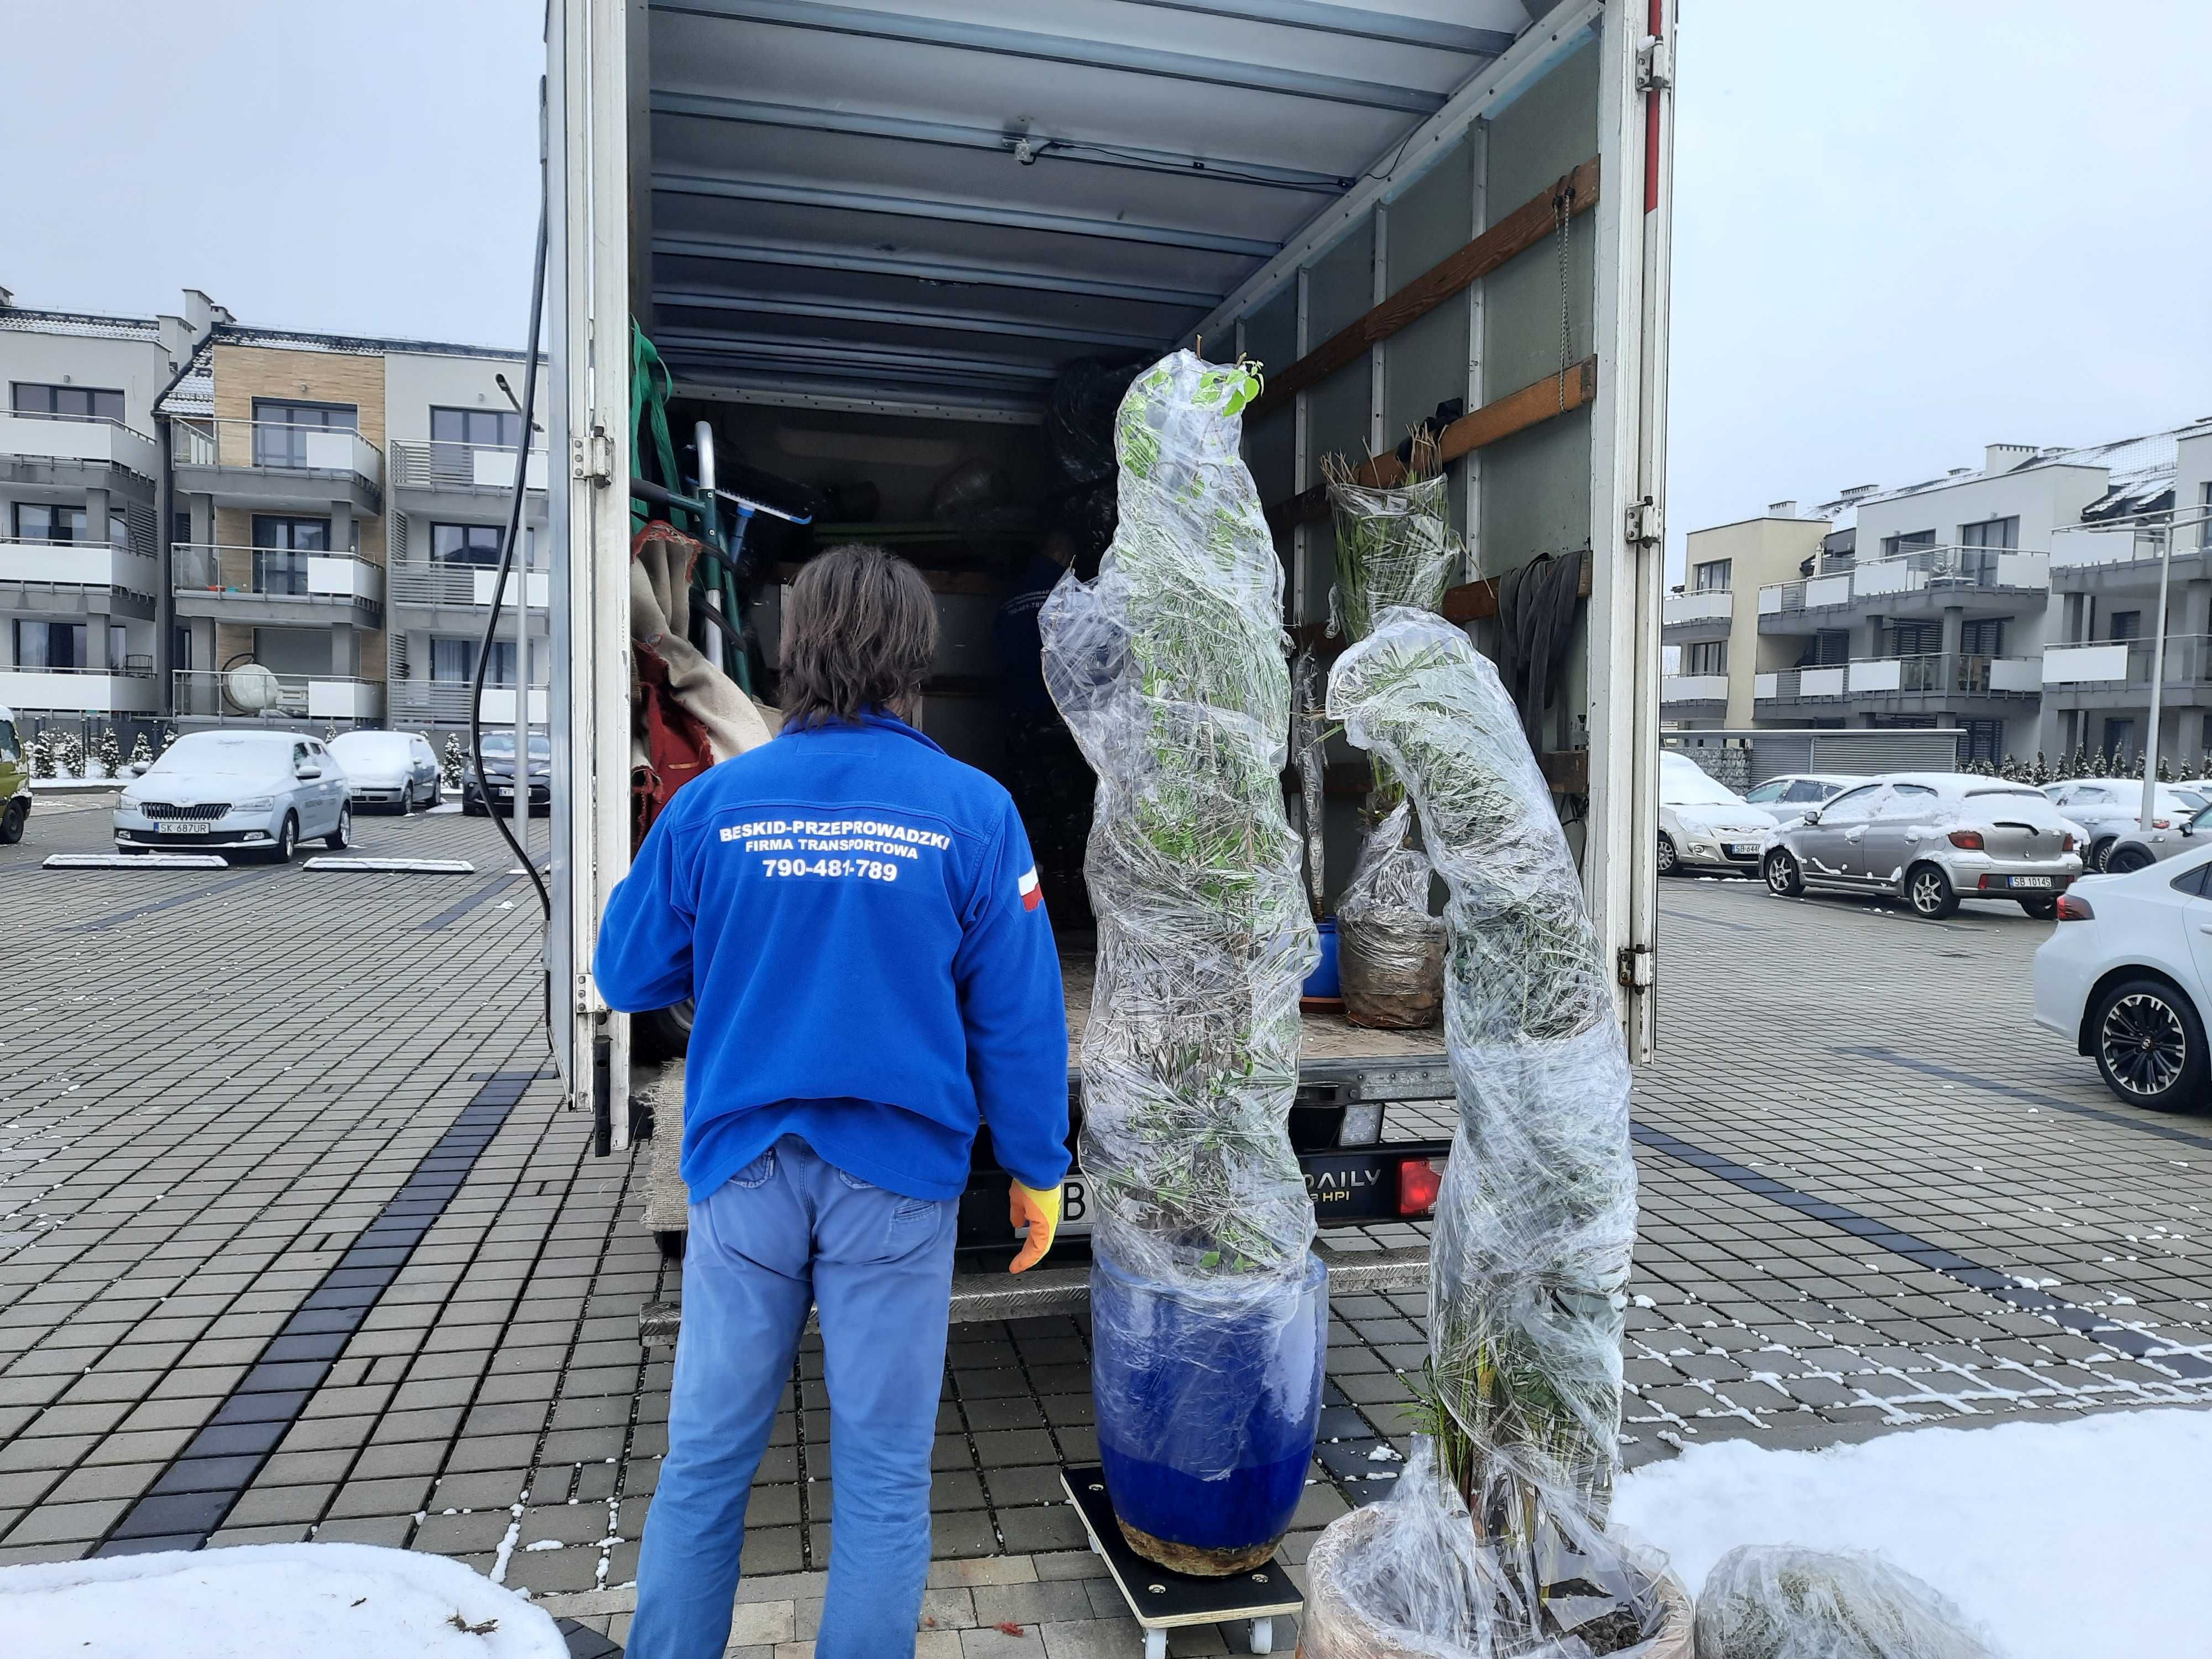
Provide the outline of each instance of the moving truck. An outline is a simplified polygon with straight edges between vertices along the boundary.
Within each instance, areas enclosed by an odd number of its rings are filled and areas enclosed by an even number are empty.
[[[1328,653],[1333,534],[1322,485],[1324,457],[1388,456],[1418,422],[1438,431],[1470,568],[1446,602],[1482,647],[1549,669],[1529,720],[1617,979],[1632,1054],[1650,1048],[1674,0],[552,0],[548,98],[555,770],[550,1014],[572,1102],[595,1113],[602,1151],[621,1150],[650,1068],[633,1065],[631,1022],[599,1001],[590,972],[596,923],[631,850],[630,589],[632,318],[669,368],[668,425],[679,444],[706,422],[722,474],[785,479],[828,507],[745,568],[737,602],[758,696],[772,704],[779,588],[806,556],[839,539],[884,540],[921,563],[939,596],[945,644],[921,722],[951,753],[1004,776],[1007,722],[990,641],[997,607],[1054,521],[1053,398],[1084,361],[1136,364],[1181,347],[1262,364],[1268,388],[1243,419],[1246,451],[1285,562],[1286,630]],[[1451,1118],[1440,1032],[1370,1032],[1312,1014],[1294,1130],[1323,1222],[1412,1213]],[[1328,753],[1325,877],[1332,900],[1356,849],[1360,761],[1340,744]],[[1563,632],[1513,574],[1542,557],[1572,562],[1579,599]],[[1064,929],[1073,1025],[1088,1008],[1089,935]],[[985,1144],[969,1243],[1006,1228]],[[1381,1124],[1384,1107],[1425,1126],[1412,1141]]]

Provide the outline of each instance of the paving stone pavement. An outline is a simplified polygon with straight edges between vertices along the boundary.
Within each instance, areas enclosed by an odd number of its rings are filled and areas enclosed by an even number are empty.
[[[326,876],[299,870],[43,872],[46,852],[104,848],[104,811],[35,811],[24,844],[0,851],[0,1561],[66,1559],[120,1547],[135,1506],[232,1478],[210,1543],[350,1538],[454,1555],[619,1642],[665,1429],[668,1352],[639,1346],[637,1312],[678,1286],[636,1219],[643,1158],[592,1159],[585,1117],[557,1109],[538,1026],[535,901],[489,824],[447,814],[358,821],[363,851],[475,858],[476,876]],[[1776,901],[1749,883],[1684,880],[1662,890],[1662,1058],[1639,1075],[1636,1103],[1643,1210],[1627,1343],[1624,1452],[1632,1466],[1719,1437],[1814,1445],[1909,1425],[2212,1401],[2212,1267],[2202,1243],[2212,1118],[2153,1116],[2113,1102],[2086,1060],[2027,1021],[2027,961],[2050,925],[1987,904],[1931,926],[1869,901]],[[934,1608],[917,1652],[979,1659],[1133,1651],[1134,1638],[1057,1491],[1057,1465],[1093,1456],[1085,1320],[1063,1316],[955,1330],[934,1461]],[[818,1346],[805,1346],[752,1503],[738,1650],[810,1653],[835,1478]],[[1424,1297],[1362,1294],[1335,1300],[1323,1443],[1285,1557],[1298,1564],[1328,1518],[1388,1492],[1410,1370],[1425,1352]],[[394,1199],[495,1075],[517,1075],[513,1104],[459,1180],[433,1205]],[[428,1219],[367,1303],[331,1285],[390,1235],[395,1210]],[[320,1372],[271,1376],[332,1299],[346,1305]],[[204,1430],[282,1421],[273,1451],[246,1433],[233,1462]],[[1448,1130],[1449,1109],[1395,1109],[1395,1134]],[[1170,1651],[1241,1649],[1243,1632],[1206,1626]],[[1372,1230],[1370,1245],[1418,1240],[1402,1226]]]

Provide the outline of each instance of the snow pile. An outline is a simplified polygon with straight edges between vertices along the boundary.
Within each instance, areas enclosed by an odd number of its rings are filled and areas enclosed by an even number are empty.
[[[2212,1536],[2212,1413],[2160,1410],[2107,1413],[2063,1423],[2016,1423],[1972,1430],[1931,1427],[1816,1452],[1768,1450],[1742,1441],[1705,1444],[1626,1478],[1616,1491],[1613,1519],[1664,1549],[1686,1584],[1700,1587],[1721,1557],[1739,1545],[1790,1543],[1819,1549],[1871,1551],[1927,1582],[1990,1635],[2007,1659],[2086,1659],[2087,1656],[2203,1654],[2212,1601],[2203,1542]]]
[[[547,1613],[451,1559],[409,1551],[343,1543],[252,1546],[0,1568],[0,1656],[72,1656],[74,1659],[215,1659],[307,1655],[317,1659],[567,1659],[566,1644]]]

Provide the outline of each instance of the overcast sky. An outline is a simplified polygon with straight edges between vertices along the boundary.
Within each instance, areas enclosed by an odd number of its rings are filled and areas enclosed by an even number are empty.
[[[1897,484],[1980,462],[1984,442],[2092,443],[2212,415],[2212,221],[2202,206],[2212,141],[2212,1],[1858,0],[1846,7],[1765,0],[1680,0],[1669,538],[1795,497],[1808,506],[1852,483]],[[0,280],[23,304],[137,313],[171,308],[189,283],[255,323],[514,346],[522,342],[534,199],[541,0],[214,0],[181,11],[140,0],[9,7],[9,92],[0,102]]]

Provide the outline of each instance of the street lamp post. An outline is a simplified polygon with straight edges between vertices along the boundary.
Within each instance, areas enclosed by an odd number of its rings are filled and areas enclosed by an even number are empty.
[[[2173,533],[2170,526],[2153,526],[2153,533],[2158,538],[2160,551],[2160,571],[2152,662],[2149,704],[2138,829],[2146,838],[2151,832],[2154,811],[2162,699],[2163,673]]]

